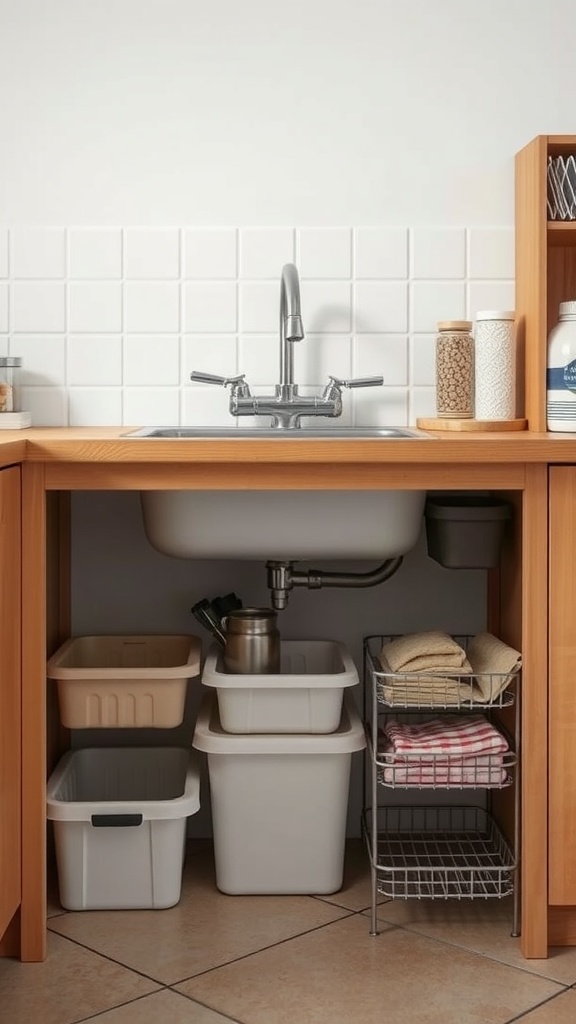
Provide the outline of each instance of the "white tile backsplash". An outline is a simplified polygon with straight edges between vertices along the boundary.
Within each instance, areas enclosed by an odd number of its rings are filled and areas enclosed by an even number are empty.
[[[96,333],[105,332],[118,332],[122,330],[122,291],[120,283],[104,281],[74,281],[69,286],[69,330],[76,332]]]
[[[515,236],[513,228],[471,228],[469,235],[469,278],[496,278],[513,279],[515,271],[515,261],[514,244]]]
[[[126,387],[145,387],[151,389],[156,387],[177,386],[180,382],[180,341],[178,335],[127,335],[124,340],[123,353],[123,382]]]
[[[399,333],[408,331],[408,287],[405,282],[393,281],[360,280],[355,283],[354,324],[356,332],[378,333],[383,332]]]
[[[454,228],[417,228],[412,231],[411,260],[411,276],[416,279],[455,279],[464,278],[466,265],[466,234],[464,229]]]
[[[183,239],[183,277],[188,278],[194,278],[204,280],[237,278],[237,233],[235,229],[218,228],[208,229],[191,229],[184,230]]]
[[[13,277],[19,279],[63,279],[66,271],[65,244],[65,232],[63,228],[16,228],[11,233],[12,250],[11,255],[11,268]]]
[[[84,386],[89,387],[113,385],[119,386],[122,382],[122,343],[121,336],[80,334],[68,336],[67,367],[67,383],[71,386]]]
[[[127,333],[178,333],[180,326],[180,287],[178,282],[158,281],[141,282],[129,281],[124,284],[124,304],[125,329]]]
[[[282,266],[286,263],[294,261],[294,230],[290,228],[246,228],[240,230],[240,274],[243,279],[270,279],[275,281],[279,292],[279,278]]]
[[[177,279],[180,275],[180,234],[177,229],[135,228],[126,230],[124,241],[124,275],[128,280],[151,279]]]
[[[184,287],[184,302],[183,327],[186,332],[213,332],[220,333],[237,331],[237,289],[235,283],[224,281],[207,281],[205,282],[185,282]]]
[[[228,389],[191,383],[188,376],[193,368],[225,377],[244,372],[254,393],[267,393],[279,380],[279,323],[280,277],[283,264],[295,259],[300,273],[304,340],[294,344],[295,378],[304,393],[319,393],[330,374],[341,377],[384,375],[385,386],[344,392],[342,424],[381,425],[414,423],[418,415],[435,415],[435,342],[438,319],[472,318],[480,308],[514,308],[513,252],[514,233],[511,227],[305,226],[205,227],[82,226],[0,229],[0,352],[23,357],[23,403],[37,425],[151,424],[231,425]]]
[[[95,280],[116,279],[122,277],[122,233],[120,229],[110,228],[71,228],[69,234],[69,273],[71,279],[91,279]]]
[[[344,228],[304,228],[297,233],[297,263],[301,279],[349,279],[351,275],[351,230]]]
[[[50,281],[17,281],[11,284],[11,331],[16,332],[39,333],[58,333],[66,330],[65,283]]]
[[[408,277],[408,230],[404,228],[359,228],[354,233],[355,277],[362,279],[369,278],[382,279],[403,279]]]

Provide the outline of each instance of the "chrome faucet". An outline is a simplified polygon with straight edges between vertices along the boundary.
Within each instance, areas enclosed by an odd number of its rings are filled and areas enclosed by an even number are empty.
[[[301,312],[299,277],[296,265],[289,263],[282,268],[280,295],[280,382],[274,386],[274,395],[253,396],[243,373],[229,378],[193,370],[190,374],[190,380],[230,387],[229,411],[234,416],[268,415],[271,419],[271,426],[280,430],[300,428],[302,417],[307,416],[336,418],[342,414],[342,389],[383,385],[383,377],[377,376],[345,380],[329,375],[329,380],[321,395],[306,396],[300,395],[298,386],[294,381],[293,344],[305,338]]]

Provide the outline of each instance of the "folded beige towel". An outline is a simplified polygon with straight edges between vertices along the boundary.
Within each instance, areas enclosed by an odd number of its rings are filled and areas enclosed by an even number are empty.
[[[471,673],[472,669],[467,660],[465,651],[451,636],[440,631],[428,631],[415,634],[408,634],[396,638],[383,644],[380,654],[380,659],[392,672],[417,673],[424,670],[428,672],[443,672],[454,671],[458,673]]]
[[[467,653],[475,678],[475,699],[481,702],[493,702],[510,683],[514,677],[518,668],[522,665],[522,655],[490,633],[480,633],[471,639],[468,645]]]

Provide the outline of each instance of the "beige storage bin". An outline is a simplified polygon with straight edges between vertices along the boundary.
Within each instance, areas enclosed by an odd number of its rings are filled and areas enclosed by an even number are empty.
[[[62,645],[49,660],[47,666],[47,677],[57,681],[61,723],[67,728],[118,728],[133,727],[172,728],[183,722],[187,680],[200,674],[201,640],[193,635],[95,635],[71,638]]]

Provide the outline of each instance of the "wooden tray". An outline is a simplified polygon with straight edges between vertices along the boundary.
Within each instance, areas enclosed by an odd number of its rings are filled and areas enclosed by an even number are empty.
[[[419,417],[417,421],[417,427],[423,430],[444,431],[478,432],[483,431],[521,431],[527,429],[527,421],[524,417],[511,420],[477,420],[470,418],[464,419],[452,418],[431,418]]]

